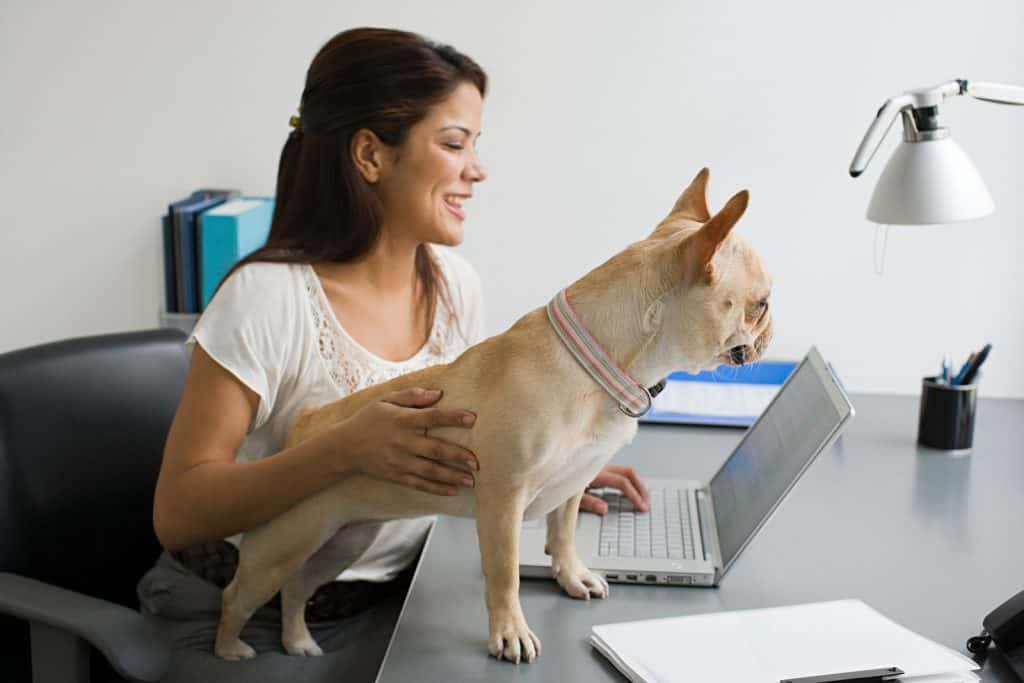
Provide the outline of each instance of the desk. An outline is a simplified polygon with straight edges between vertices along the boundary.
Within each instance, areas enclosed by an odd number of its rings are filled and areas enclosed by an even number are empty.
[[[528,623],[542,641],[543,653],[533,664],[500,662],[486,654],[487,622],[474,519],[439,518],[430,535],[377,683],[420,681],[625,681],[587,642],[592,624],[857,597],[909,628],[963,653],[966,639],[976,634],[986,613],[1024,587],[1024,545],[1021,534],[1024,511],[1024,401],[979,400],[973,455],[955,457],[916,447],[917,397],[852,396],[857,413],[842,437],[812,465],[715,589],[612,584],[609,599],[584,602],[566,597],[552,580],[523,579],[520,598]],[[743,434],[737,429],[642,424],[635,441],[618,454],[615,461],[636,466],[643,475],[709,479]],[[981,673],[984,681],[1014,680],[1003,662],[992,655]]]

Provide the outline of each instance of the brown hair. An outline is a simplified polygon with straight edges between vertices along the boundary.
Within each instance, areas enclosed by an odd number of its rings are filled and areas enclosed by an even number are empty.
[[[364,256],[378,240],[381,208],[379,199],[353,163],[350,152],[351,140],[358,129],[369,129],[387,145],[402,145],[411,127],[426,117],[430,108],[447,98],[462,82],[472,83],[484,97],[488,78],[478,63],[449,46],[436,44],[416,34],[398,30],[374,28],[357,28],[337,34],[320,49],[308,69],[297,125],[284,144],[279,161],[275,204],[268,242],[236,264],[221,282],[248,262],[298,263],[347,262]],[[424,244],[418,247],[415,262],[429,321],[433,318],[438,291],[451,306],[438,267]]]

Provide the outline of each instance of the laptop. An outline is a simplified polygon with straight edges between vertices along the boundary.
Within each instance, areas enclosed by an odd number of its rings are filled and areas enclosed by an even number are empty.
[[[818,454],[829,448],[855,413],[838,377],[813,346],[709,483],[674,479],[643,479],[650,495],[649,513],[637,512],[626,497],[609,489],[597,490],[610,506],[607,515],[579,514],[576,542],[581,559],[593,570],[604,575],[608,582],[715,587]],[[550,558],[544,551],[546,527],[544,518],[524,521],[520,547],[520,574],[524,577],[551,577]]]

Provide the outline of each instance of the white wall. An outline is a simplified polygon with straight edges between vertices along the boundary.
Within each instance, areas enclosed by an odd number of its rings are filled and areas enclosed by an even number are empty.
[[[883,275],[872,273],[873,227],[862,217],[872,186],[899,135],[895,128],[863,178],[851,180],[846,170],[862,134],[886,96],[958,77],[1024,84],[1024,5],[1018,2],[758,2],[677,0],[673,2],[288,2],[8,2],[0,15],[0,302],[0,351],[68,336],[153,326],[161,297],[159,217],[167,202],[201,186],[236,186],[253,193],[273,193],[277,162],[311,57],[332,34],[359,25],[395,26],[453,44],[479,61],[492,77],[480,147],[491,174],[470,203],[464,252],[483,274],[490,332],[498,332],[564,285],[653,228],[701,165],[712,168],[711,201],[715,208],[739,188],[750,188],[752,205],[737,229],[755,243],[774,275],[775,357],[797,357],[817,343],[853,390],[916,393],[920,375],[936,371],[944,351],[961,358],[987,340],[995,344],[981,388],[985,396],[1024,396],[1024,308],[1020,288],[1024,217],[1024,111],[958,98],[944,106],[944,120],[984,174],[997,204],[995,216],[960,226],[892,230]]]

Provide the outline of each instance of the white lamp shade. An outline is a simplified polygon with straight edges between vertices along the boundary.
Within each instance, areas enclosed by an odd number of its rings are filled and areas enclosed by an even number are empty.
[[[939,140],[900,143],[878,180],[867,211],[868,220],[881,224],[913,225],[950,223],[978,218],[992,213],[995,209],[993,200],[978,171],[962,149],[950,136]]]

